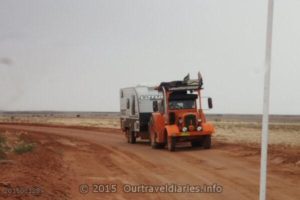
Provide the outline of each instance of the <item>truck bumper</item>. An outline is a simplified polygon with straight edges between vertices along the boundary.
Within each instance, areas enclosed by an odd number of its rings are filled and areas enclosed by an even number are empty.
[[[177,125],[170,125],[167,127],[168,137],[176,138],[176,141],[188,141],[197,140],[201,140],[204,136],[213,134],[215,131],[214,127],[212,124],[208,123],[204,123],[201,125],[202,129],[201,131],[195,131],[197,130],[192,131],[188,131],[184,132],[179,129]],[[163,138],[160,140],[163,141]]]
[[[211,132],[180,132],[178,133],[172,134],[171,137],[176,138],[176,141],[191,141],[200,139],[207,135],[211,135],[213,133]]]

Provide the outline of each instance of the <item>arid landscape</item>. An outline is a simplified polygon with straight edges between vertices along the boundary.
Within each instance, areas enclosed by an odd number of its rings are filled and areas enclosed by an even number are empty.
[[[165,150],[155,150],[150,147],[147,141],[140,141],[136,144],[128,144],[119,128],[119,121],[118,114],[104,113],[97,115],[91,115],[82,113],[76,114],[2,114],[0,118],[0,199],[117,199],[238,199],[257,199],[259,188],[260,138],[260,118],[256,116],[237,116],[211,115],[207,117],[216,127],[216,132],[213,137],[213,144],[212,149],[191,148],[189,144],[181,144],[177,151],[172,153]],[[269,145],[268,180],[268,199],[297,199],[300,195],[298,188],[300,184],[300,122],[298,117],[275,116],[271,117]],[[216,184],[222,187],[222,192],[182,193],[166,193],[162,192],[146,193],[125,192],[123,186],[127,184],[136,185],[160,185],[169,184],[206,186]],[[89,191],[81,191],[81,185],[89,185]]]
[[[118,0],[77,0],[73,1],[33,0],[22,1],[2,0],[0,6],[0,200],[300,200],[300,95],[298,91],[300,67],[300,0],[280,1],[271,0],[261,1],[190,1],[174,0],[160,1]]]

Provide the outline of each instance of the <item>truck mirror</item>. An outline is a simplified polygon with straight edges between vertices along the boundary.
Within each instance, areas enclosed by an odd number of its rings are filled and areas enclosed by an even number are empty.
[[[208,105],[209,109],[212,109],[213,107],[213,102],[211,97],[209,97],[208,100]]]
[[[158,111],[158,102],[157,101],[153,101],[153,111],[156,112]]]

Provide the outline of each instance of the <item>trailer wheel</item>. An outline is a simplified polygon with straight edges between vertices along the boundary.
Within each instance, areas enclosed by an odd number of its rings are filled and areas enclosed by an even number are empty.
[[[203,144],[203,148],[206,149],[210,149],[211,147],[211,135],[206,135],[205,137],[204,135]]]
[[[130,131],[128,137],[128,139],[129,143],[133,144],[136,143],[136,139],[135,135],[133,131]]]
[[[176,139],[177,138],[171,137],[167,137],[167,142],[168,150],[172,152],[175,151]]]
[[[129,134],[130,136],[130,131],[131,130],[127,129],[125,131],[125,136],[127,140],[128,143],[130,143]]]

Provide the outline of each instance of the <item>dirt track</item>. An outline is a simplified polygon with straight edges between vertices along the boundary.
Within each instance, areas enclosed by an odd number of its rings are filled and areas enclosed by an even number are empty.
[[[253,200],[258,198],[259,178],[259,155],[246,150],[241,153],[241,149],[228,148],[224,148],[220,145],[216,145],[213,149],[207,150],[197,149],[193,149],[189,147],[182,147],[176,152],[172,153],[165,150],[152,150],[144,141],[134,145],[126,143],[123,135],[118,131],[111,129],[88,130],[72,128],[37,126],[19,125],[0,125],[0,129],[21,130],[33,132],[37,135],[54,135],[60,143],[78,150],[79,151],[67,150],[62,160],[68,165],[68,176],[73,177],[65,179],[70,186],[70,194],[71,199],[182,199],[249,199]],[[287,200],[292,199],[298,199],[300,195],[299,187],[300,183],[299,167],[295,167],[295,171],[283,165],[277,166],[271,163],[269,166],[270,173],[268,179],[268,199],[283,199]],[[183,185],[187,184],[192,185],[205,185],[217,184],[223,187],[222,193],[163,193],[147,194],[122,193],[122,185],[127,184],[132,184],[161,185],[174,183]],[[118,184],[118,193],[89,193],[84,195],[79,193],[79,185],[87,183],[88,185],[108,183],[113,184]],[[79,145],[83,143],[88,145]]]

